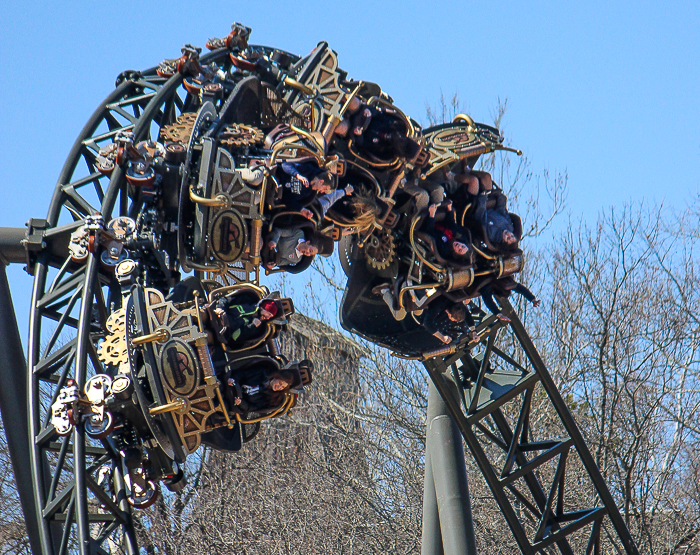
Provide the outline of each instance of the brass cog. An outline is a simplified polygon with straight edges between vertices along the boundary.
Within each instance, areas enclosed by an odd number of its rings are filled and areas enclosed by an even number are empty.
[[[175,123],[164,126],[160,132],[160,142],[171,142],[188,143],[191,136],[195,121],[197,117],[197,113],[193,112],[185,112],[178,117]]]
[[[103,342],[99,346],[97,351],[98,357],[103,363],[114,366],[118,366],[123,363],[127,365],[129,361],[128,354],[128,347],[125,335],[121,333],[107,336]]]
[[[126,316],[126,312],[125,308],[121,308],[112,313],[109,317],[106,323],[106,329],[112,334],[119,332],[125,332]]]
[[[264,133],[259,129],[255,127],[243,124],[234,123],[226,126],[219,135],[219,140],[221,144],[228,148],[238,148],[246,146],[258,144],[262,142],[264,138]]]
[[[374,270],[384,270],[388,268],[395,259],[395,245],[393,235],[383,229],[376,234],[370,237],[365,248],[365,255],[368,263]]]
[[[107,320],[105,327],[110,333],[100,345],[97,350],[98,358],[104,363],[114,366],[118,366],[123,363],[128,364],[129,360],[128,355],[128,346],[126,340],[126,308],[121,308],[112,313]]]

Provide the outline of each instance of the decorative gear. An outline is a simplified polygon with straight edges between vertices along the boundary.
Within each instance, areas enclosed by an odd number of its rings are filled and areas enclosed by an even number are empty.
[[[109,317],[106,323],[106,327],[109,332],[113,334],[125,331],[126,319],[126,312],[125,308],[121,308],[112,313]]]
[[[121,308],[110,315],[106,323],[106,328],[110,333],[100,345],[97,350],[98,357],[103,363],[114,366],[119,366],[122,364],[128,364],[129,360],[128,355],[128,345],[126,341],[126,312],[125,308]]]
[[[164,126],[160,132],[160,138],[161,142],[171,142],[188,143],[197,117],[197,112],[185,112],[178,117],[175,123]]]
[[[365,247],[365,256],[370,267],[376,270],[384,270],[388,268],[395,259],[395,244],[393,236],[387,230],[384,229],[371,236],[368,240]]]
[[[221,144],[230,149],[234,147],[238,148],[251,145],[260,144],[264,138],[264,133],[255,127],[247,125],[234,123],[226,126],[219,135],[219,140]]]
[[[98,357],[103,363],[114,366],[118,366],[123,363],[127,365],[129,361],[128,354],[128,347],[125,336],[119,334],[115,334],[106,337],[105,339],[98,348]]]

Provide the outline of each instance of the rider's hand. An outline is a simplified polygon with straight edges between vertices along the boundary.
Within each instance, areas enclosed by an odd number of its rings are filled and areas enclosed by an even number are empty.
[[[308,187],[309,185],[309,181],[307,178],[300,174],[297,174],[297,179],[302,183],[304,187]]]
[[[438,207],[437,204],[431,204],[429,207],[429,215],[430,217],[434,217],[436,213]]]
[[[275,249],[277,245],[277,243],[273,241],[269,241],[268,243],[268,247],[271,249]]]
[[[354,189],[355,188],[351,185],[347,185],[344,190],[346,195],[350,195],[353,193]]]
[[[313,212],[306,208],[301,209],[301,213],[304,217],[308,219],[312,219],[313,217]]]
[[[258,318],[254,318],[252,322],[255,327],[257,327],[261,325],[261,320]]]
[[[235,398],[234,399],[234,404],[236,405],[240,405],[242,401],[241,398],[237,397]]]
[[[355,127],[353,131],[355,135],[361,135],[363,131],[363,128],[358,126],[359,127]]]
[[[532,303],[534,307],[538,307],[541,303],[541,300],[539,299],[535,299]]]
[[[448,199],[445,203],[446,209],[449,211],[451,211],[453,207],[453,205],[452,200],[450,200]]]

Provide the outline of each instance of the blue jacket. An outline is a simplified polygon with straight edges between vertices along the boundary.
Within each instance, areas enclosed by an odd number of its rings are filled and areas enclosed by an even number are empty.
[[[506,201],[505,195],[499,195],[496,206],[493,210],[486,207],[487,199],[487,195],[481,194],[478,198],[474,218],[477,222],[485,227],[488,241],[495,245],[501,244],[503,240],[503,231],[515,232],[512,220],[505,207]]]

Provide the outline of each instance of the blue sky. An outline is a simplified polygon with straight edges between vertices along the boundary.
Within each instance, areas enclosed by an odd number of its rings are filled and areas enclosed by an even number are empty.
[[[352,77],[378,82],[405,112],[425,123],[425,103],[435,104],[443,92],[447,96],[458,93],[465,109],[478,121],[490,122],[499,98],[509,100],[504,129],[511,144],[526,151],[534,171],[569,172],[568,208],[573,218],[593,220],[600,209],[630,201],[662,202],[669,207],[681,207],[700,189],[700,64],[696,50],[700,41],[700,2],[477,2],[459,1],[423,2],[176,2],[28,2],[22,4],[3,2],[0,11],[0,226],[21,226],[31,217],[44,217],[59,171],[77,134],[122,70],[149,68],[165,58],[177,57],[184,42],[203,46],[209,36],[225,36],[234,20],[254,28],[251,41],[305,54],[324,39],[338,52],[341,65]],[[8,269],[22,335],[25,335],[31,279],[18,268]]]

